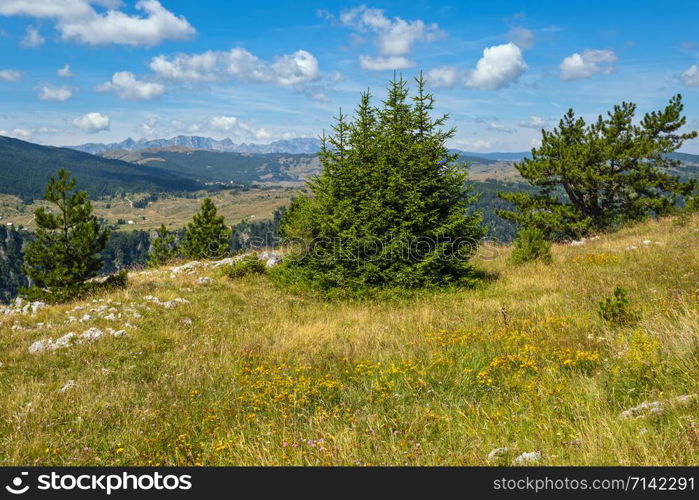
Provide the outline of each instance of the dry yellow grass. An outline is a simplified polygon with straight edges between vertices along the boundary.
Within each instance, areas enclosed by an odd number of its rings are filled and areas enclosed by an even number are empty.
[[[677,396],[699,394],[699,216],[682,222],[677,219],[649,222],[577,245],[554,245],[553,264],[510,265],[507,248],[499,248],[496,258],[476,261],[479,267],[498,277],[475,290],[414,293],[408,297],[326,301],[279,290],[264,276],[227,280],[219,270],[200,268],[193,274],[171,277],[168,270],[134,276],[128,289],[81,303],[46,308],[34,316],[10,316],[0,319],[0,458],[2,465],[37,464],[153,465],[178,464],[411,464],[508,464],[521,452],[540,451],[542,465],[699,465],[699,405],[692,398],[685,404],[670,404]],[[41,339],[89,329],[124,328],[128,333],[47,353],[29,354],[29,345]],[[627,325],[609,325],[597,315],[597,304],[619,285],[627,289],[638,321]],[[622,420],[619,413],[644,401],[667,403],[663,412]],[[149,294],[163,300],[183,297],[191,302],[168,309],[144,300]],[[88,310],[109,306],[123,316],[112,322]],[[486,459],[490,451],[501,446],[511,449],[503,458]],[[86,313],[95,317],[85,323],[65,322]],[[207,286],[196,282],[202,275],[216,280]],[[61,392],[70,379],[76,387]]]
[[[144,197],[145,195],[132,195],[126,198],[93,201],[94,212],[98,217],[106,219],[110,224],[116,224],[120,219],[124,221],[133,221],[133,225],[123,225],[124,230],[135,229],[147,230],[157,228],[164,223],[169,229],[178,229],[186,225],[199,210],[203,193],[198,193],[202,195],[194,198],[185,198],[168,196],[151,203],[144,209],[133,208],[130,202]],[[299,187],[271,187],[267,189],[252,189],[248,191],[220,191],[210,194],[217,207],[219,214],[224,216],[227,224],[234,225],[246,218],[262,220],[272,218],[275,209],[289,204],[291,200],[299,191]],[[23,226],[30,229],[34,229],[34,212],[38,206],[46,205],[42,200],[24,206],[18,198],[6,196],[0,198],[0,215],[4,214],[5,222],[11,222],[16,226]]]

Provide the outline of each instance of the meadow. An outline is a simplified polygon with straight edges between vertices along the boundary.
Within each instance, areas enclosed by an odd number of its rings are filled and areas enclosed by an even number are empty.
[[[553,245],[553,264],[535,263],[516,266],[508,262],[509,247],[484,247],[474,263],[491,277],[473,290],[422,291],[367,300],[329,300],[281,291],[265,275],[228,279],[220,268],[165,269],[131,274],[129,288],[28,314],[0,315],[0,465],[435,465],[699,465],[699,215],[652,221],[574,244]],[[621,324],[603,320],[598,305],[619,285],[629,291],[629,319]],[[93,336],[58,349],[28,352],[33,343],[92,328],[126,334]],[[533,459],[514,462],[525,451]]]
[[[157,229],[162,224],[171,229],[178,229],[185,226],[198,210],[203,196],[210,195],[215,202],[220,214],[224,216],[229,224],[236,224],[245,219],[270,219],[277,208],[287,205],[299,191],[299,186],[293,187],[270,186],[266,188],[254,188],[247,190],[222,190],[211,193],[199,192],[197,196],[185,197],[165,194],[155,201],[149,202],[145,208],[136,208],[130,203],[147,197],[146,193],[99,199],[92,202],[95,215],[106,220],[110,224],[116,224],[121,220],[120,229],[127,230],[133,229],[146,230]],[[17,197],[6,195],[0,195],[0,215],[4,215],[3,222],[11,222],[17,227],[22,226],[31,230],[35,230],[34,213],[39,206],[49,206],[45,201],[38,200],[26,205]],[[124,223],[130,220],[134,225]]]

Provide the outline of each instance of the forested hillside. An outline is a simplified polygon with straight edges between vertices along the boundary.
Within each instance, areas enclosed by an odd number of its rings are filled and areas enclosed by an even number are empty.
[[[107,159],[68,149],[44,146],[6,137],[0,136],[0,193],[16,195],[25,200],[39,199],[43,196],[48,179],[61,168],[66,168],[80,179],[81,188],[93,196],[113,195],[126,192],[172,192],[193,191],[201,188],[200,184],[192,179],[173,172],[148,166]]]
[[[222,182],[240,184],[247,184],[264,182],[295,181],[301,183],[310,175],[317,173],[320,168],[316,154],[285,154],[281,153],[255,154],[198,150],[187,150],[168,148],[167,149],[132,152],[120,151],[105,153],[105,156],[156,168],[206,182]]]

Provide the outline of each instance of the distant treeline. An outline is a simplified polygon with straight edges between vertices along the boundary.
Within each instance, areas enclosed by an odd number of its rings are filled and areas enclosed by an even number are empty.
[[[13,228],[4,226],[0,226],[0,303],[7,302],[17,295],[19,288],[27,285],[27,281],[22,272],[23,258],[22,247],[26,236],[24,232],[17,231]]]
[[[505,243],[513,241],[516,236],[517,226],[496,216],[494,211],[499,208],[507,208],[508,203],[499,198],[496,194],[500,191],[535,190],[521,183],[487,180],[482,182],[471,182],[474,194],[478,194],[479,198],[473,205],[473,209],[483,213],[483,223],[488,229],[487,237]],[[133,230],[131,231],[113,231],[102,254],[103,260],[102,274],[110,274],[122,269],[146,267],[151,243],[155,233],[151,231]],[[22,272],[23,260],[22,246],[33,237],[31,231],[0,226],[0,302],[8,302],[16,296],[20,288],[28,284],[27,279]],[[234,226],[231,239],[231,250],[236,253],[267,247],[275,247],[278,243],[278,229],[285,207],[275,210],[272,218],[262,220],[246,219]],[[176,233],[176,241],[182,240],[183,229]]]
[[[19,289],[28,285],[28,280],[22,271],[24,259],[23,246],[34,237],[31,231],[4,226],[0,226],[0,303],[7,303],[17,296]],[[101,274],[107,275],[122,269],[142,268],[146,266],[154,232],[141,230],[113,231],[110,235],[105,249],[102,253],[103,263]],[[272,247],[278,243],[277,232],[284,209],[280,208],[275,211],[272,219],[255,221],[245,220],[234,226],[231,239],[231,249],[235,252],[242,252],[259,248]],[[184,230],[176,232],[176,239],[181,240]]]

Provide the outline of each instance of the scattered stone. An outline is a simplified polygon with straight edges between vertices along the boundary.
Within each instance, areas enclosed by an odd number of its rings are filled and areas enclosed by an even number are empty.
[[[197,279],[196,282],[199,285],[206,285],[214,283],[214,281],[212,278],[206,277],[201,277]]]
[[[66,392],[76,387],[77,385],[73,380],[69,380],[60,390],[60,392]]]
[[[0,313],[6,316],[13,314],[28,314],[30,313],[35,314],[46,307],[46,303],[38,301],[34,302],[25,302],[22,298],[17,297],[12,305],[8,306],[0,306]]]
[[[66,348],[70,346],[74,341],[76,337],[75,333],[70,332],[55,341],[53,350],[60,348]]]
[[[79,321],[82,323],[92,320],[92,316],[88,314],[85,314]]]
[[[632,251],[637,250],[637,247],[633,245],[630,245],[625,248],[626,251]]]
[[[620,413],[619,418],[622,419],[626,419],[642,417],[648,415],[662,415],[668,408],[685,407],[691,406],[699,402],[699,394],[689,394],[678,396],[665,402],[656,401],[652,402],[645,401],[634,407],[628,409]]]
[[[580,246],[585,244],[585,238],[581,238],[583,239],[572,241],[571,241],[569,245],[572,246]]]
[[[180,266],[174,267],[170,269],[172,274],[177,274],[185,272],[186,273],[192,273],[195,269],[204,265],[198,261],[193,261]]]
[[[143,299],[145,300],[161,306],[167,309],[171,309],[175,308],[179,304],[188,304],[191,302],[186,299],[182,298],[177,298],[164,302],[156,297],[152,296],[148,296]]]
[[[43,302],[38,301],[31,303],[31,309],[32,313],[36,313],[42,309],[46,308],[47,305]]]
[[[487,459],[490,461],[495,461],[502,458],[506,457],[510,452],[510,448],[506,447],[501,447],[499,448],[494,449],[488,454]]]
[[[524,452],[514,459],[513,464],[516,465],[523,465],[540,462],[542,456],[539,451],[534,451],[532,452]]]
[[[99,329],[95,328],[91,328],[78,336],[79,341],[94,341],[98,339],[104,335],[103,331]]]
[[[28,352],[32,354],[43,352],[47,350],[54,350],[55,348],[53,342],[49,339],[45,339],[34,342],[29,346]]]
[[[640,404],[622,412],[618,417],[622,419],[627,419],[642,416],[646,414],[650,414],[659,415],[663,413],[665,408],[663,404],[659,401],[651,402],[647,402],[645,401]]]
[[[266,268],[271,268],[275,266],[280,263],[282,259],[280,254],[273,252],[263,252],[258,255],[258,259],[265,261]]]
[[[238,260],[242,257],[228,257],[230,258],[225,258],[221,260],[212,262],[208,265],[213,268],[218,268],[222,266],[231,264],[237,260]]]
[[[90,328],[81,334],[77,335],[71,332],[55,340],[49,339],[44,339],[36,341],[30,345],[28,349],[29,353],[34,354],[49,351],[53,351],[69,347],[87,342],[93,342],[103,337],[106,334],[101,330],[97,328]],[[126,335],[126,330],[119,330],[107,329],[107,332],[114,337],[120,337]]]
[[[184,317],[180,321],[182,325],[189,326],[193,324],[193,320],[192,319],[188,317]]]
[[[684,407],[688,407],[693,405],[699,402],[699,394],[690,394],[686,395],[682,395],[675,398],[670,402],[675,406]]]

